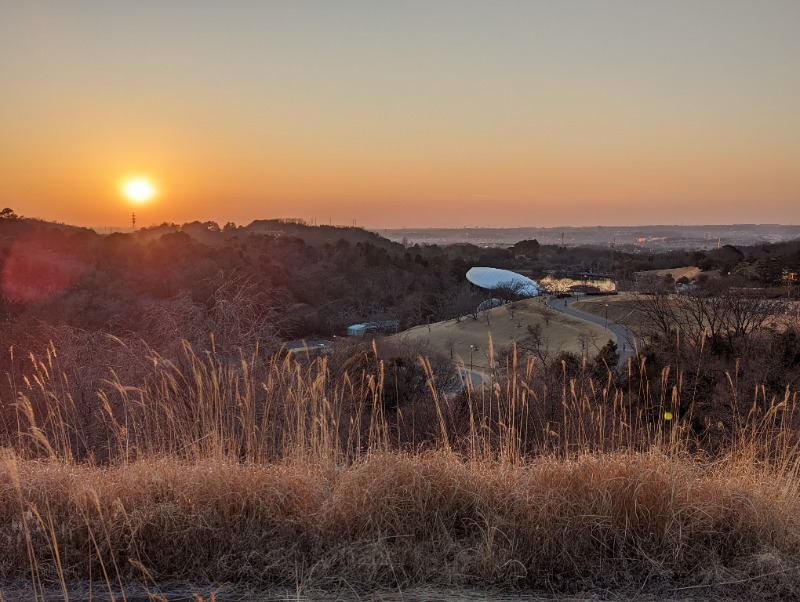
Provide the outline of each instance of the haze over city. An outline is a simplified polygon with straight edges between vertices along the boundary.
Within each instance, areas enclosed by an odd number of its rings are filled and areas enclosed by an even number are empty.
[[[483,225],[618,225],[660,223],[798,223],[800,219],[800,35],[800,3],[728,1],[628,2],[377,3],[361,2],[4,2],[0,22],[0,81],[4,82],[0,118],[0,204],[28,216],[89,226],[126,225],[136,210],[140,225],[199,220],[245,223],[265,217],[290,217],[375,228]]]

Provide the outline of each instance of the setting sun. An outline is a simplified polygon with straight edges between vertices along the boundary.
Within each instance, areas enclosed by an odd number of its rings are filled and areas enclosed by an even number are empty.
[[[156,191],[151,182],[142,178],[137,178],[128,181],[124,186],[124,192],[128,199],[137,203],[143,203],[148,201],[155,195]]]

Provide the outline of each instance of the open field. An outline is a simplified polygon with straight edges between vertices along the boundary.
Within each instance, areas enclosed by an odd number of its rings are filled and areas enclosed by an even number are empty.
[[[430,346],[432,352],[461,361],[468,368],[471,363],[475,367],[486,369],[488,365],[490,334],[495,351],[508,347],[528,335],[527,326],[540,326],[551,354],[566,351],[582,355],[582,341],[587,341],[589,354],[594,354],[613,336],[602,327],[564,315],[547,307],[542,297],[515,302],[513,319],[506,305],[488,311],[488,323],[485,313],[479,314],[477,320],[467,315],[459,321],[451,320],[412,328],[391,338],[413,342],[423,342]],[[471,354],[470,345],[474,345],[476,350]]]
[[[702,273],[701,269],[695,266],[687,266],[685,267],[642,271],[638,272],[638,276],[654,276],[663,277],[670,273],[676,281],[677,280],[682,277],[686,277],[691,280],[697,277]],[[718,273],[708,273],[712,276],[718,276]]]
[[[577,310],[600,317],[606,318],[606,311],[609,321],[622,324],[628,326],[635,326],[637,317],[636,305],[633,294],[627,293],[622,293],[613,296],[593,297],[587,297],[574,303],[572,307]]]

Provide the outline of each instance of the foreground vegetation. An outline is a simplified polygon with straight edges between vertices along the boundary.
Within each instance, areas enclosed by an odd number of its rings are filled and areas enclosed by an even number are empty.
[[[343,364],[336,358],[261,360],[258,355],[237,360],[185,346],[179,361],[171,361],[146,348],[133,349],[115,342],[130,364],[141,359],[138,385],[112,375],[99,394],[79,402],[70,396],[58,349],[24,360],[29,372],[18,380],[9,372],[18,397],[12,413],[6,412],[0,481],[0,579],[7,583],[25,581],[37,596],[60,586],[67,598],[72,583],[93,581],[96,592],[123,590],[133,584],[156,592],[172,583],[237,583],[259,588],[362,590],[421,586],[494,588],[564,593],[603,591],[682,597],[690,593],[788,598],[800,585],[800,482],[796,430],[796,395],[789,391],[702,438],[684,425],[675,389],[637,395],[586,375],[553,374],[537,363],[510,356],[508,366],[488,388],[443,396],[430,361],[417,366],[429,390],[414,401],[397,405],[385,390],[398,366],[383,363],[375,348],[350,349]]]
[[[604,269],[591,257],[632,270],[634,260],[609,251],[540,248],[482,250],[471,246],[405,248],[359,230],[301,227],[275,234],[291,224],[262,223],[243,229],[204,223],[107,237],[7,218],[0,220],[2,279],[0,307],[0,599],[72,597],[75,591],[124,599],[125,592],[210,591],[225,584],[256,590],[363,592],[379,588],[490,588],[529,593],[672,597],[709,596],[790,598],[800,589],[800,411],[800,326],[790,287],[772,290],[786,267],[795,269],[796,245],[780,249],[782,260],[760,262],[768,248],[740,253],[725,247],[698,258],[718,270],[720,277],[692,283],[658,281],[624,309],[636,334],[636,356],[620,371],[615,343],[562,350],[546,329],[518,320],[517,348],[495,348],[492,340],[476,342],[489,377],[482,389],[460,381],[454,340],[436,350],[418,341],[387,339],[375,345],[336,338],[333,354],[320,357],[287,356],[281,344],[294,337],[335,334],[354,320],[391,318],[435,333],[438,319],[497,327],[496,315],[476,311],[484,296],[463,283],[464,271],[476,262],[514,268],[559,267]],[[497,311],[510,324],[517,304]]]

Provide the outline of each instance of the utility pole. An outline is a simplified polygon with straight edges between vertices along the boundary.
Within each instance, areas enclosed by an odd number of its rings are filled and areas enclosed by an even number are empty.
[[[614,273],[615,269],[615,247],[616,239],[617,238],[613,237],[613,241],[611,244],[611,253],[612,263],[611,270],[612,274]]]

